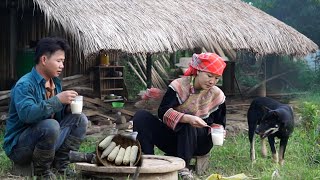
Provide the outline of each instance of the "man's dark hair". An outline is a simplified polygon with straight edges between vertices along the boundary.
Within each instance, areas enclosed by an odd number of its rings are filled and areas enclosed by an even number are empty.
[[[44,55],[46,55],[50,57],[52,54],[59,50],[63,50],[66,55],[70,49],[70,47],[66,40],[61,38],[55,37],[47,37],[40,40],[39,41],[36,47],[35,54],[35,64],[38,64],[41,56]]]

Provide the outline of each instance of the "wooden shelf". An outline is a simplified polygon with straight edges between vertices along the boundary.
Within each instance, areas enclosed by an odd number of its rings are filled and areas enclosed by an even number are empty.
[[[125,89],[124,76],[123,78],[124,72],[124,66],[96,66],[94,70],[94,78],[98,78],[94,86],[95,93],[99,95],[101,100],[105,101],[103,102],[121,101],[121,99],[103,99],[107,96],[111,94],[114,94],[118,96],[126,97]]]
[[[117,79],[121,80],[124,78],[122,77],[100,77],[100,80],[116,80]]]
[[[113,68],[124,68],[124,66],[95,66],[98,68],[110,68],[108,69]]]
[[[112,102],[119,101],[123,101],[122,97],[121,99],[106,99],[102,101],[104,102]]]
[[[105,89],[101,89],[101,91],[121,91],[124,89],[122,88],[109,88]]]

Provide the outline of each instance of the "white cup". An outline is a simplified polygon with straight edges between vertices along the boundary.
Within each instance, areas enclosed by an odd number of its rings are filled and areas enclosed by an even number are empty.
[[[74,100],[74,101],[71,102],[70,107],[71,105],[71,110],[72,114],[80,114],[82,113],[83,105],[83,96],[76,96]]]
[[[223,145],[224,137],[224,129],[222,125],[213,125],[215,126],[211,126],[211,134],[213,145],[221,146]]]

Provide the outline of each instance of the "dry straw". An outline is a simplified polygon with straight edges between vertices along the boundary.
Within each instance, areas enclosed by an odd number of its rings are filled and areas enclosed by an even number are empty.
[[[71,34],[85,55],[99,51],[101,49],[109,49],[120,50],[131,53],[148,52],[152,53],[163,52],[171,52],[180,49],[185,49],[197,47],[204,47],[209,50],[219,46],[225,50],[232,49],[236,50],[245,49],[255,52],[261,55],[273,53],[280,54],[295,55],[302,56],[319,48],[315,43],[291,27],[271,16],[254,7],[239,0],[33,0],[45,14],[47,23],[54,26],[56,23],[60,24],[65,31]]]

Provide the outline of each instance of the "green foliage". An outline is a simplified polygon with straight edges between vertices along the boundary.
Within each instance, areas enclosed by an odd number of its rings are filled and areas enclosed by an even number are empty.
[[[154,149],[154,154],[159,155],[165,155],[165,153],[158,148],[156,146]]]
[[[249,3],[249,2],[254,6],[264,11],[268,10],[274,7],[276,2],[276,0],[267,0],[269,1],[261,0],[242,0],[245,2]]]
[[[6,155],[3,149],[2,148],[4,137],[4,127],[1,126],[0,129],[0,140],[1,144],[0,153],[0,177],[7,173],[10,170],[11,166],[11,162],[10,160]]]
[[[257,76],[240,76],[239,79],[238,79],[241,84],[248,87],[252,87],[260,82],[261,80],[258,79]]]
[[[192,57],[193,53],[191,50],[178,50],[176,53],[176,59],[178,60],[182,57]]]
[[[145,90],[146,88],[141,82],[139,78],[129,66],[128,63],[129,61],[134,66],[137,66],[135,62],[133,61],[133,57],[129,55],[124,56],[126,57],[121,58],[120,64],[124,66],[124,78],[128,94],[128,97],[131,101],[132,100],[137,98],[137,96],[141,90]],[[136,67],[135,67],[135,69],[139,69]]]
[[[285,72],[289,70],[290,72],[280,77],[283,79],[285,79],[294,90],[301,91],[309,90],[310,88],[311,87],[315,85],[314,83],[314,79],[316,72],[312,71],[308,65],[307,64],[307,63],[300,59],[294,60],[292,58],[285,56],[283,56],[278,59],[279,63],[278,67],[277,72]]]
[[[320,105],[320,98],[319,93],[313,93],[312,95],[308,95],[305,99],[301,100],[302,102],[299,107],[298,110],[301,115],[302,124],[305,132],[309,135],[305,137],[308,144],[312,145],[311,151],[309,153],[311,162],[319,164],[320,162],[320,119],[319,115]]]
[[[316,69],[318,70],[315,70],[314,75],[312,80],[313,82],[312,81],[313,85],[313,88],[312,89],[316,91],[318,91],[320,88],[320,69]]]
[[[255,54],[253,54],[246,52],[238,52],[237,56],[238,58],[237,63],[235,66],[235,73],[238,81],[240,85],[247,87],[252,87],[260,82],[262,78],[256,75],[261,73],[259,72],[261,68],[258,64],[254,55]]]
[[[319,45],[320,43],[320,33],[318,33],[320,26],[320,0],[267,0],[269,1],[261,0],[243,0],[246,2],[252,2],[252,5],[262,10],[280,20],[291,26],[296,29],[300,32],[305,35]]]
[[[271,93],[279,93],[284,92],[284,93],[304,91],[308,91],[311,89],[320,89],[320,75],[319,70],[312,70],[304,60],[300,59],[295,59],[291,57],[285,56],[281,56],[271,55],[263,57],[262,59],[256,60],[256,57],[246,52],[239,52],[235,71],[237,79],[239,83],[244,89],[253,87],[261,82],[264,78],[264,65],[266,60],[266,66],[267,91]],[[281,76],[277,75],[281,74]]]
[[[315,104],[311,102],[303,102],[300,108],[299,109],[301,115],[302,113],[303,123],[303,124],[307,131],[315,131],[319,124],[319,105]],[[315,133],[312,134],[315,135]]]
[[[0,177],[5,174],[10,170],[11,166],[11,162],[10,160],[6,155],[4,151],[1,151],[0,156],[1,160],[0,161]]]

